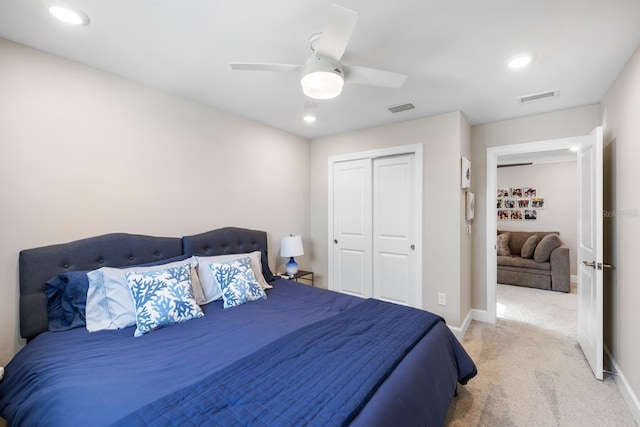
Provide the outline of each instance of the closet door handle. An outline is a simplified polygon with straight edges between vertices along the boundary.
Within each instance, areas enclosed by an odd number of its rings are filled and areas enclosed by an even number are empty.
[[[410,247],[411,250],[415,250],[415,245],[412,244]]]
[[[333,242],[335,243],[333,244],[338,244],[338,240],[336,239],[335,238]]]
[[[595,269],[596,267],[596,262],[594,261],[591,262],[583,261],[583,264],[588,267],[591,267]]]

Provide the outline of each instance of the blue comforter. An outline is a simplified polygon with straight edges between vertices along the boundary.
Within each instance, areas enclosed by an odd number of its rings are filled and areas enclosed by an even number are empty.
[[[376,300],[369,299],[340,314],[292,332],[249,356],[183,390],[168,395],[117,422],[117,426],[163,425],[168,419],[175,425],[217,425],[318,426],[345,425],[352,420],[382,382],[413,347],[441,318],[430,313]]]
[[[218,380],[240,360],[279,360],[273,347],[280,338],[316,322],[327,323],[339,313],[348,313],[360,303],[361,299],[280,280],[269,294],[269,299],[224,310],[220,301],[205,305],[205,317],[158,330],[139,338],[133,338],[133,328],[89,333],[81,328],[63,332],[49,332],[42,334],[18,353],[6,368],[5,378],[0,384],[0,413],[13,427],[37,425],[66,426],[109,425],[135,413],[141,408],[161,402],[169,402],[185,390],[203,384],[206,377]],[[442,421],[455,388],[455,380],[464,381],[475,373],[475,367],[443,323],[438,321],[431,332],[415,346],[440,365],[434,372],[425,373],[424,382],[437,378],[433,396],[427,396],[439,409],[433,419]],[[367,405],[354,421],[370,425],[373,419],[382,419],[390,412],[383,409],[398,403],[390,397],[404,393],[396,385],[396,381],[424,384],[417,378],[402,379],[403,374],[422,369],[424,359],[418,351],[411,351],[398,368],[371,399],[377,405]],[[404,387],[408,403],[416,395],[433,393],[429,390]],[[425,396],[419,396],[414,405],[423,406]],[[305,370],[298,367],[297,372],[304,376]],[[284,358],[292,358],[289,352]]]

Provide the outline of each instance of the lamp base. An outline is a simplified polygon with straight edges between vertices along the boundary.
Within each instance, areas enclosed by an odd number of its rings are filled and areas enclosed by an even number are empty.
[[[286,265],[286,273],[289,275],[295,275],[298,271],[298,265],[296,261],[291,256],[289,261]]]

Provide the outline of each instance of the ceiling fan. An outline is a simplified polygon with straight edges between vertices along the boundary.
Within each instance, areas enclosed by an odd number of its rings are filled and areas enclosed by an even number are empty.
[[[349,65],[343,65],[340,61],[345,51],[358,19],[358,13],[337,5],[333,5],[330,18],[322,33],[312,35],[309,42],[313,54],[307,59],[304,65],[265,63],[231,63],[231,68],[235,70],[300,72],[302,89],[306,96],[316,99],[332,99],[341,93],[344,83],[349,83],[394,88],[401,88],[408,76],[400,74],[364,67]]]

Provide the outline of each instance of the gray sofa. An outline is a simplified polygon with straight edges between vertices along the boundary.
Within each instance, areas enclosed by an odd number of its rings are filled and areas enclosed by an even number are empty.
[[[497,283],[516,285],[565,292],[570,292],[570,267],[569,248],[562,244],[551,251],[548,261],[539,262],[531,258],[523,258],[521,254],[522,248],[529,237],[535,234],[542,240],[546,235],[552,234],[559,235],[559,232],[534,232],[498,231],[498,235],[505,233],[510,233],[509,248],[511,255],[497,255]]]

